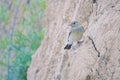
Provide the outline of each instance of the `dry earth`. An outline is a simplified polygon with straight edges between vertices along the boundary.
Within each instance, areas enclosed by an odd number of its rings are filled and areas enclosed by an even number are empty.
[[[40,47],[32,57],[32,61],[27,73],[27,79],[30,80],[120,80],[120,0],[47,0],[46,18],[46,22],[45,22],[47,27],[46,34],[42,44]],[[84,42],[75,50],[70,50],[68,51],[63,49],[65,45],[66,41],[66,38],[69,32],[69,27],[66,25],[70,22],[74,20],[81,22],[85,29],[85,32],[83,36],[84,38]],[[98,53],[100,53],[100,57],[98,57]],[[89,36],[90,38],[87,37]]]

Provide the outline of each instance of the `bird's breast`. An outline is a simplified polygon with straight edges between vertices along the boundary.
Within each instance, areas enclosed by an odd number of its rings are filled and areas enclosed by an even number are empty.
[[[78,41],[82,38],[83,32],[73,32],[72,34],[74,43],[76,41]]]

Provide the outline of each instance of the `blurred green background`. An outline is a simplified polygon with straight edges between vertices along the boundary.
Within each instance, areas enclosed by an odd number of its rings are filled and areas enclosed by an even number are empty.
[[[44,12],[46,8],[46,1],[44,0],[0,0],[0,80],[27,80],[27,70],[31,62],[31,57],[35,52],[40,45],[42,40],[43,40],[45,29],[45,27],[43,23],[42,25],[42,20],[44,17]]]

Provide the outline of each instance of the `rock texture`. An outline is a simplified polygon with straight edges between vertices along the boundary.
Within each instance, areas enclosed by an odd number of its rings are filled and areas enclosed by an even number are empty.
[[[27,73],[27,79],[30,80],[120,80],[120,0],[47,0],[46,19],[46,24],[47,28],[45,37],[41,46],[40,47],[32,57],[32,61]],[[66,25],[70,22],[74,20],[81,22],[85,29],[84,37],[83,35],[84,41],[76,50],[68,50],[68,51],[63,49],[65,45],[67,36],[69,31],[69,27]],[[98,53],[100,53],[100,57],[98,57]]]

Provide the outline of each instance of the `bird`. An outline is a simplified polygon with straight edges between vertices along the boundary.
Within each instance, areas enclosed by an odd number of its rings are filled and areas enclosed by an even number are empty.
[[[72,21],[68,26],[72,27],[71,28],[69,32],[68,38],[67,39],[67,43],[65,47],[63,48],[68,50],[72,48],[70,47],[74,48],[74,43],[76,43],[80,44],[81,42],[80,41],[82,38],[83,34],[85,31],[82,25],[77,21]]]

